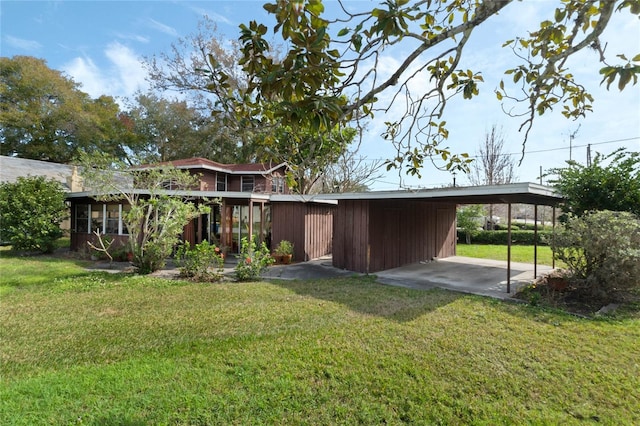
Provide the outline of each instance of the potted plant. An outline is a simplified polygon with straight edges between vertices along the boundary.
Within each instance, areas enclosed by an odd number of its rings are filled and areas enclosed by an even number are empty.
[[[287,264],[291,263],[293,254],[293,245],[290,241],[286,240],[281,240],[274,250],[275,257],[277,261]]]

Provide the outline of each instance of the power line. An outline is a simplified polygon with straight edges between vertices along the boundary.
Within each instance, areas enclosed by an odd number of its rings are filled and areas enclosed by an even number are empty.
[[[580,145],[573,145],[573,149],[591,146],[610,144],[615,143],[626,142],[636,140],[640,140],[640,136],[606,141],[597,142],[593,143],[588,143]],[[557,147],[559,148],[540,149],[542,150],[525,151],[525,155],[530,154],[550,152],[567,150],[572,149],[569,147]],[[362,161],[385,161],[389,159],[383,158],[362,158]],[[522,152],[515,152],[513,153],[508,153],[502,154],[509,156],[518,156],[522,155]],[[478,158],[478,156],[471,156],[470,154],[469,158]]]

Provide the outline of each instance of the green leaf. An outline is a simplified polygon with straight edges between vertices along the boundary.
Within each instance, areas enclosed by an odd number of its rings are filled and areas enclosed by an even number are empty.
[[[338,32],[337,36],[340,37],[344,36],[349,33],[349,28],[343,28]]]

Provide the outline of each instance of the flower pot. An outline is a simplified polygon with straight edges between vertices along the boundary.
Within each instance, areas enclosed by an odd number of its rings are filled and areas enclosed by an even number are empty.
[[[292,260],[292,255],[290,254],[286,255],[282,255],[282,263],[285,264],[290,264]]]

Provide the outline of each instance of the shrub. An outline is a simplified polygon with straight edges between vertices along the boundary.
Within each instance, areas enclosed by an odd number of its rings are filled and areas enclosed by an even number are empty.
[[[175,258],[177,264],[178,264],[181,276],[200,282],[215,282],[219,281],[223,278],[224,262],[224,258],[220,248],[205,241],[197,244],[192,248],[189,242],[187,241],[178,248]]]
[[[60,224],[65,217],[67,210],[64,199],[64,191],[58,182],[41,177],[19,177],[15,183],[0,183],[0,240],[12,243],[13,250],[24,251],[37,251],[45,253],[52,252],[56,247],[56,240],[63,235]]]
[[[274,262],[269,250],[264,242],[257,249],[253,238],[249,242],[245,236],[241,242],[241,250],[238,262],[235,268],[236,278],[239,281],[250,281],[259,278],[260,274],[265,271],[268,266]]]
[[[475,244],[484,244],[507,245],[508,241],[508,231],[504,230],[499,231],[474,231],[471,236]],[[518,245],[533,245],[535,241],[535,235],[534,231],[511,231],[511,243]],[[538,231],[537,245],[546,245],[552,234],[552,231]],[[458,231],[458,241],[464,241],[465,237],[464,233]]]
[[[567,264],[572,281],[577,288],[584,291],[589,297],[600,300],[620,300],[628,291],[640,289],[640,219],[629,212],[595,211],[580,217],[570,217],[563,232],[557,233],[550,244],[555,257]]]
[[[290,241],[286,240],[281,240],[277,246],[274,251],[275,254],[281,256],[292,255],[293,253],[293,245]]]

